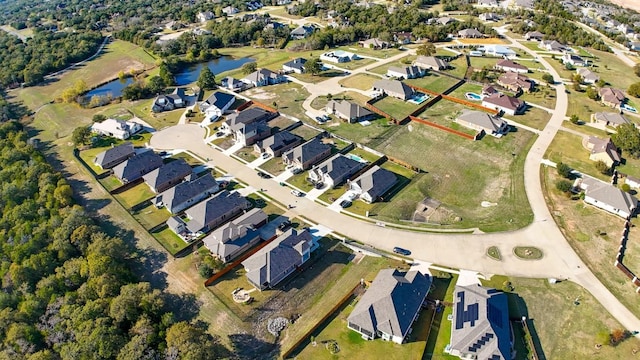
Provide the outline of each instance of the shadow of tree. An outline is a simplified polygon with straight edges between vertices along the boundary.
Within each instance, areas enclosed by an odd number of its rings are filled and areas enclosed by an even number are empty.
[[[234,334],[228,335],[233,347],[235,355],[238,359],[277,359],[280,351],[280,345],[277,343],[272,343],[259,339],[252,335],[248,334]]]

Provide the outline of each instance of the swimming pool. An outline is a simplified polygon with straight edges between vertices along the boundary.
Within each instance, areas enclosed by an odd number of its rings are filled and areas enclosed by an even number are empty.
[[[420,104],[429,99],[430,97],[429,95],[422,93],[416,92],[412,97],[412,98],[408,100],[410,102],[416,104]]]
[[[348,154],[348,157],[353,160],[363,163],[366,163],[367,161],[356,155],[352,154]]]
[[[469,100],[478,101],[482,100],[482,96],[475,93],[467,92],[466,94],[465,92],[465,97]]]

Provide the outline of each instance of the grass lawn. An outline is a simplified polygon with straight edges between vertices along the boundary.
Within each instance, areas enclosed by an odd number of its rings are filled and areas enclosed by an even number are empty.
[[[555,89],[544,86],[537,86],[534,92],[528,93],[523,93],[519,98],[529,103],[533,103],[537,105],[542,106],[549,109],[554,109],[556,104],[556,100]]]
[[[491,69],[495,66],[498,61],[502,60],[502,58],[492,57],[482,57],[470,56],[470,62],[472,67],[476,69],[481,69],[485,67],[491,68]]]
[[[531,50],[536,51],[545,51],[545,50],[540,48],[539,46],[539,42],[535,41],[524,41],[519,43],[523,44],[523,45]]]
[[[319,132],[313,128],[309,127],[310,126],[301,125],[290,131],[291,133],[296,135],[299,136],[305,140],[309,140],[318,135],[319,135]]]
[[[180,159],[184,159],[187,163],[193,167],[201,165],[203,165],[203,163],[186,152],[181,152],[172,156],[171,158]]]
[[[578,92],[571,89],[568,95],[568,100],[567,116],[576,115],[584,122],[590,122],[590,115],[597,112],[615,112],[615,110],[609,107],[602,105],[600,102],[592,100],[587,97],[586,92]]]
[[[305,112],[302,106],[303,101],[309,94],[302,85],[294,83],[283,83],[285,84],[280,84],[254,88],[247,90],[243,94],[259,102],[272,106],[275,101],[277,105],[278,110],[282,113],[296,117],[300,119],[304,117]]]
[[[270,159],[266,162],[262,164],[259,168],[264,171],[274,176],[279,176],[283,171],[284,173],[285,165],[283,162],[281,157],[275,157]]]
[[[343,76],[344,72],[339,70],[333,69],[328,69],[330,70],[323,71],[316,75],[309,74],[305,73],[301,74],[293,73],[289,75],[292,76],[301,81],[308,83],[313,83],[313,84],[324,81],[332,77]]]
[[[623,219],[591,206],[585,204],[580,200],[571,200],[554,188],[554,183],[558,180],[559,176],[554,169],[542,168],[543,189],[552,214],[556,214],[554,219],[573,248],[604,285],[632,312],[639,317],[640,309],[635,288],[623,273],[612,265],[615,259],[619,245],[620,233],[624,223]],[[624,259],[624,263],[628,265],[631,271],[637,274],[640,270],[640,233],[637,229],[639,222],[638,218],[633,218]]]
[[[445,91],[458,82],[458,80],[442,75],[432,72],[426,76],[422,78],[405,80],[404,82],[408,84],[416,86],[430,90],[440,93]]]
[[[388,114],[396,119],[400,120],[406,117],[414,111],[415,111],[418,106],[416,104],[405,101],[390,96],[386,96],[376,101],[372,105]]]
[[[486,45],[497,44],[499,45],[508,43],[506,41],[498,38],[483,38],[481,39],[458,39],[459,42],[465,44],[484,44]],[[456,16],[457,18],[462,16]],[[473,18],[470,15],[469,18]]]
[[[308,171],[305,171],[293,176],[286,180],[286,182],[299,189],[306,193],[313,189],[313,187],[309,181],[307,181],[308,173]]]
[[[352,61],[349,62],[336,64],[337,67],[348,70],[352,70],[376,63],[376,60],[368,58],[364,58]]]
[[[332,94],[332,100],[347,100],[354,103],[364,106],[365,104],[370,98],[364,95],[357,92],[351,91],[347,91],[336,94]],[[326,95],[316,97],[312,102],[311,105],[314,109],[324,109],[329,100]]]
[[[424,354],[423,359],[446,360],[453,360],[458,358],[444,353],[446,346],[450,343],[451,329],[451,321],[446,318],[453,313],[452,305],[444,307],[443,311],[436,313],[431,325],[431,329]],[[428,296],[429,299],[443,301],[447,304],[453,304],[454,299],[453,294],[458,275],[448,276],[442,273],[433,277],[433,282],[434,290],[432,290]]]
[[[169,253],[173,255],[185,248],[189,245],[169,228],[165,227],[161,230],[156,232],[150,233]]]
[[[589,159],[590,151],[582,146],[582,138],[569,132],[559,131],[544,156],[555,163],[562,162],[579,171],[598,178],[604,181],[610,180],[610,177],[602,174],[595,169],[595,162]]]
[[[465,83],[459,87],[449,94],[448,95],[455,97],[459,99],[468,100],[465,96],[466,93],[471,92],[480,95],[482,91],[482,86],[470,83]]]
[[[391,203],[385,203],[375,209],[380,219],[395,221],[410,218],[418,202],[428,196],[441,202],[443,209],[447,209],[453,214],[440,222],[446,226],[460,228],[479,227],[485,231],[494,231],[520,228],[530,223],[532,216],[524,191],[524,184],[522,174],[525,156],[534,139],[534,134],[523,131],[510,133],[499,139],[488,136],[479,141],[472,141],[417,123],[411,123],[411,130],[406,126],[400,126],[398,131],[387,137],[369,144],[374,149],[423,169],[428,173],[420,175],[392,199]],[[496,202],[498,206],[487,208],[479,206],[482,201]],[[455,156],[450,153],[441,149],[455,149]],[[459,217],[458,222],[453,221],[455,217]]]
[[[376,67],[370,70],[372,72],[382,75],[386,75],[387,71],[389,67],[401,67],[401,68],[405,67],[410,66],[413,61],[417,58],[417,56],[409,55],[411,56],[406,56],[402,58],[399,60]]]
[[[153,205],[151,205],[132,213],[133,217],[146,229],[148,230],[161,223],[165,222],[171,217],[171,213],[165,208],[158,209]]]
[[[520,115],[508,116],[514,121],[527,126],[540,130],[544,129],[547,123],[551,118],[552,114],[551,114],[546,111],[539,108],[528,106],[524,113]]]
[[[362,47],[357,44],[343,46],[330,50],[343,50],[349,52],[355,53],[359,55],[368,56],[383,59],[388,57],[396,55],[404,51],[396,48],[383,49],[377,50]]]
[[[421,113],[416,116],[426,119],[430,121],[439,122],[438,119],[442,121],[447,121],[451,122],[459,115],[464,111],[468,109],[467,107],[461,104],[446,100],[442,99],[430,107],[426,109]],[[464,95],[460,96],[455,96],[461,99],[465,99]],[[435,131],[442,131],[437,129],[432,129]],[[463,86],[470,85],[468,84],[464,84]]]
[[[122,186],[122,184],[119,179],[112,175],[109,176],[103,179],[98,180],[106,190],[109,191],[113,190],[121,186]]]
[[[455,76],[462,77],[464,76],[467,70],[467,66],[466,61],[464,56],[461,56],[453,61],[449,63],[449,64],[451,68],[445,71]]]
[[[374,82],[381,79],[381,78],[374,76],[366,74],[355,74],[339,81],[341,85],[347,88],[354,88],[362,90],[370,90],[373,86]]]
[[[592,136],[590,135],[601,137],[607,137],[611,135],[607,131],[590,126],[586,123],[574,124],[569,121],[563,121],[562,127],[573,130],[577,131],[585,135]]]
[[[335,122],[326,126],[325,129],[330,132],[338,135],[360,144],[366,144],[376,139],[380,139],[386,137],[389,133],[394,132],[397,125],[388,124],[388,120],[384,118],[378,118],[374,120],[370,120],[371,125],[363,126],[359,124],[354,124],[342,122]]]
[[[247,162],[251,162],[257,159],[257,156],[252,145],[247,147],[244,147],[240,149],[236,152],[233,154],[244,160]]]
[[[348,154],[356,155],[360,157],[360,158],[369,162],[373,162],[381,158],[377,155],[360,148],[355,147],[357,148],[352,149]]]
[[[133,206],[138,204],[155,196],[155,193],[151,190],[147,184],[143,182],[121,193],[114,195],[114,196],[125,208],[129,209]]]

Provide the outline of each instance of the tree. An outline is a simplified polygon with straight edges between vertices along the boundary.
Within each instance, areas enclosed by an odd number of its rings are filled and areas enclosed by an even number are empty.
[[[563,179],[559,179],[561,180],[556,181],[555,185],[558,190],[564,193],[566,193],[570,192],[572,187],[572,183],[570,181]]]
[[[165,86],[169,86],[173,85],[175,80],[173,75],[169,69],[168,65],[164,62],[162,62],[162,63],[159,67],[159,75],[161,79],[162,79]]]
[[[166,334],[167,354],[178,354],[180,359],[185,360],[214,359],[219,357],[219,352],[216,348],[216,342],[204,331],[200,328],[183,321],[175,324],[168,328]]]
[[[559,175],[565,178],[569,178],[572,170],[567,164],[560,162],[559,162],[556,167],[557,171]]]
[[[574,74],[572,78],[573,82],[575,83],[582,84],[584,80],[582,76],[579,74]]]
[[[75,128],[72,134],[72,142],[77,146],[85,145],[88,141],[89,138],[91,134],[91,131],[89,127],[85,126],[82,126]]]
[[[570,116],[570,122],[574,124],[578,124],[580,120],[578,116],[575,114],[574,114]]]
[[[434,44],[432,43],[426,43],[420,46],[419,46],[415,53],[418,55],[427,56],[431,56],[435,54],[436,52],[436,48]]]
[[[318,75],[322,70],[322,65],[319,59],[318,58],[315,58],[311,59],[305,63],[305,72],[314,75]]]
[[[249,74],[255,72],[257,69],[257,63],[255,62],[250,62],[242,65],[242,72],[245,74]]]
[[[199,273],[201,277],[206,279],[212,276],[214,272],[213,268],[208,264],[206,263],[201,263],[198,267],[198,273]]]
[[[593,100],[597,100],[599,99],[599,95],[597,90],[592,86],[588,86],[586,90],[586,94],[588,98]]]
[[[636,76],[640,77],[640,63],[637,63],[639,64],[634,65],[633,69]]]
[[[598,160],[595,164],[595,168],[601,173],[607,175],[609,174],[610,169],[608,165],[603,161],[602,160]]]
[[[162,93],[166,85],[161,77],[156,75],[157,76],[151,76],[148,80],[146,86],[147,89],[150,94],[158,94]]]
[[[622,187],[620,187],[622,191],[629,193],[631,192],[631,188],[629,184],[625,183],[620,186]]]
[[[546,73],[542,75],[542,80],[548,83],[549,84],[554,84],[555,82],[554,78],[551,74],[547,73]]]
[[[198,79],[197,82],[198,86],[202,89],[206,90],[210,90],[216,88],[215,77],[215,75],[211,71],[208,66],[203,66]]]
[[[92,117],[92,121],[94,122],[98,122],[98,123],[102,122],[108,118],[105,115],[101,114],[96,114]]]
[[[640,130],[633,124],[629,123],[618,126],[616,133],[611,136],[614,143],[617,147],[623,150],[627,151],[635,157],[637,157],[640,152]]]
[[[640,83],[632,83],[627,90],[627,92],[628,94],[637,98],[640,97]]]

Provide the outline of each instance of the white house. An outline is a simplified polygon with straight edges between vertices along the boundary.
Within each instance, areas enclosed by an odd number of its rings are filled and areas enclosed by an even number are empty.
[[[562,57],[561,59],[564,64],[570,64],[573,66],[585,66],[588,64],[587,63],[584,59],[577,55],[573,54],[565,53]]]
[[[515,51],[506,46],[498,45],[487,45],[485,46],[484,47],[484,51],[486,55],[488,55],[498,57],[502,57],[510,59],[516,58],[517,55]]]
[[[197,20],[202,23],[204,23],[214,18],[215,16],[211,11],[207,11],[205,12],[201,12],[196,15]]]
[[[638,205],[638,200],[632,195],[612,185],[593,178],[588,177],[576,180],[577,187],[585,191],[585,195],[584,202],[626,219],[633,215]]]
[[[340,50],[335,51],[327,52],[320,55],[320,61],[326,61],[336,63],[343,63],[358,59],[357,55],[353,53]]]
[[[236,96],[219,91],[215,92],[199,105],[200,109],[205,115],[205,119],[214,120],[223,115],[225,111],[231,107],[235,101],[235,97]]]
[[[123,140],[127,139],[134,134],[142,130],[142,126],[135,122],[129,121],[125,121],[113,119],[106,119],[105,121],[99,122],[94,123],[91,127],[91,131],[98,134],[112,137]]]

